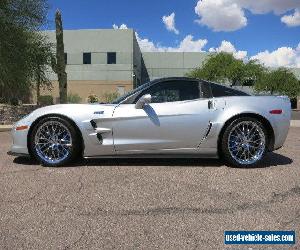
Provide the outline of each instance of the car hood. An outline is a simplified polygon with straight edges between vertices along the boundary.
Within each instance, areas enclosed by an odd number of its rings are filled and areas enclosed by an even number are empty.
[[[24,124],[30,124],[38,118],[42,116],[51,114],[56,115],[61,115],[72,119],[77,121],[80,120],[84,120],[98,118],[102,118],[111,117],[114,109],[118,105],[114,104],[61,104],[57,105],[53,105],[40,108],[33,111],[33,112],[26,116],[17,123],[20,123],[20,121]]]

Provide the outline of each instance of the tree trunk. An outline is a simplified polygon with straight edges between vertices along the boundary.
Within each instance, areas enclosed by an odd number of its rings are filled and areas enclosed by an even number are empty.
[[[67,103],[67,73],[65,72],[61,72],[63,73],[58,73],[59,89],[60,103]]]
[[[67,103],[67,74],[65,70],[66,69],[64,52],[63,31],[62,21],[61,14],[59,10],[57,10],[55,15],[56,31],[56,39],[57,43],[56,50],[56,72],[58,77],[59,87],[60,103]]]

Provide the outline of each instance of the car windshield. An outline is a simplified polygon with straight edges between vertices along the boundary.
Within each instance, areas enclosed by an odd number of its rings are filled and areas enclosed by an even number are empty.
[[[116,99],[112,102],[110,103],[114,104],[118,104],[125,100],[127,98],[135,93],[139,92],[140,91],[146,87],[151,85],[154,82],[149,81],[151,82],[148,82],[144,84],[143,84],[137,88],[132,90],[133,91],[130,91],[124,95]]]

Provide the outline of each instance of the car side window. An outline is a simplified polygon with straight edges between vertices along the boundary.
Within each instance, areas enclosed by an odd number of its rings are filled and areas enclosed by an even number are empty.
[[[146,94],[151,94],[152,98],[152,103],[174,102],[179,101],[191,100],[200,98],[200,91],[201,89],[198,81],[185,81],[179,80],[177,81],[170,81],[162,82],[158,83],[151,87],[145,90],[139,95],[137,99]]]
[[[214,97],[218,97],[233,96],[248,96],[248,94],[244,92],[234,89],[224,86],[223,86],[216,84],[211,84],[212,93]]]
[[[212,96],[210,85],[208,82],[202,81],[201,80],[200,89],[200,97],[203,98],[211,98]]]

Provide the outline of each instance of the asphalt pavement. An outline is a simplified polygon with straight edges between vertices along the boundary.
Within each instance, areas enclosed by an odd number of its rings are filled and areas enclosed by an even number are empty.
[[[212,249],[299,249],[300,217],[300,128],[291,128],[285,146],[274,153],[269,153],[260,168],[242,169],[228,167],[218,160],[196,159],[187,160],[165,159],[119,159],[82,161],[72,166],[59,168],[46,168],[27,158],[15,158],[7,155],[11,141],[9,133],[5,132],[0,133],[0,249]],[[224,230],[295,230],[297,238],[295,246],[244,246],[238,245],[229,247],[224,245]]]

